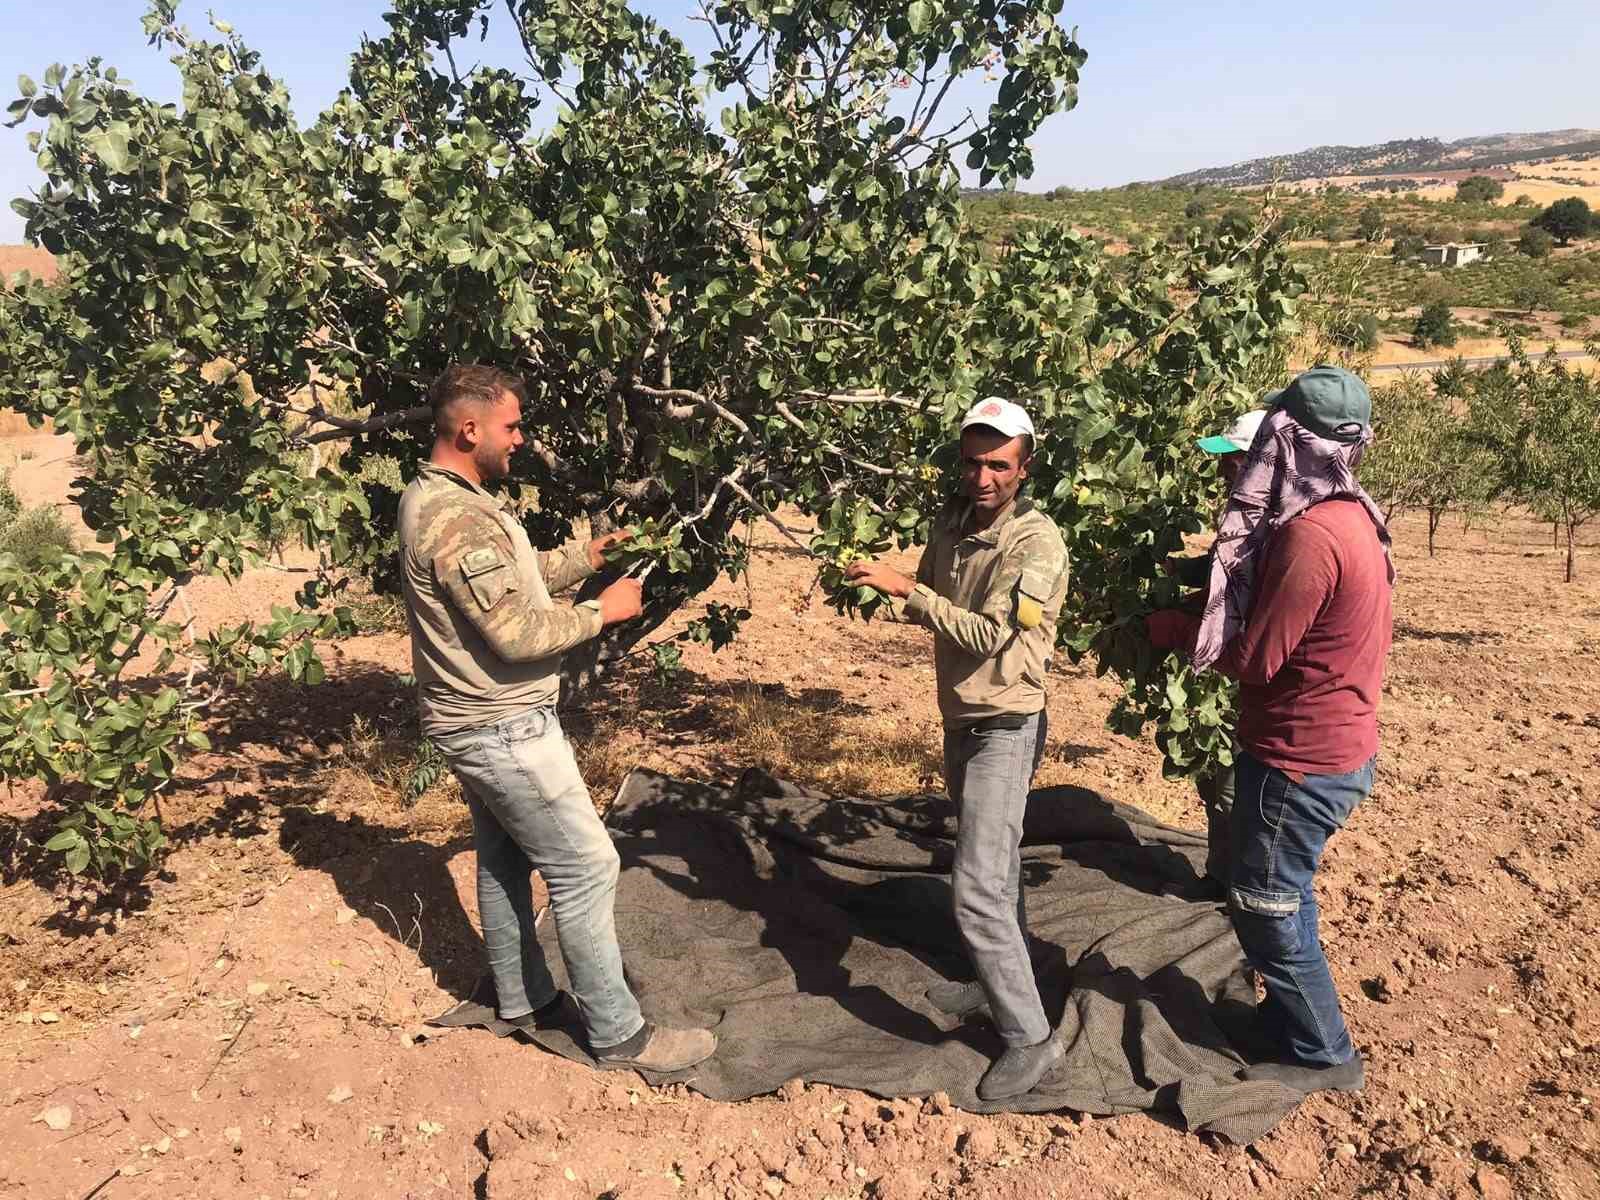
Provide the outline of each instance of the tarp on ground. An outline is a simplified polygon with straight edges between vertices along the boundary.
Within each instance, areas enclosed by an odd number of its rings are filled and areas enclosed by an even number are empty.
[[[637,769],[627,778],[607,816],[623,862],[615,916],[628,976],[648,1016],[666,1023],[713,1025],[721,1042],[715,1057],[685,1075],[687,1085],[716,1100],[733,1101],[768,1092],[797,1077],[896,1098],[946,1092],[959,1107],[975,1112],[1075,1110],[1099,1115],[1146,1111],[1244,1143],[1262,1136],[1293,1109],[1300,1095],[1276,1082],[1238,1080],[1255,999],[1227,913],[1202,883],[1206,840],[1083,788],[1041,788],[1030,794],[1023,844],[1024,880],[1042,998],[1067,1055],[1032,1094],[998,1104],[979,1100],[975,1084],[1001,1046],[990,1025],[941,1015],[925,998],[927,987],[945,978],[969,979],[951,912],[949,873],[953,852],[954,808],[946,796],[924,794],[869,801],[824,795],[749,770],[734,787],[708,786]],[[535,1035],[546,1048],[579,1061],[590,1061],[579,1043],[560,1031]],[[565,986],[553,920],[540,929],[552,969]]]

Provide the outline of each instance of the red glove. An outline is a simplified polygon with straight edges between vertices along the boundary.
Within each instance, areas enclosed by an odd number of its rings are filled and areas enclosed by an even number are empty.
[[[1199,618],[1178,610],[1163,610],[1152,613],[1146,617],[1146,627],[1149,640],[1156,649],[1192,651],[1200,626]]]

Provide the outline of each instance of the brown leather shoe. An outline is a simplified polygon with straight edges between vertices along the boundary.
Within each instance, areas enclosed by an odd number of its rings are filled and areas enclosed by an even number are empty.
[[[619,1053],[623,1046],[611,1052],[601,1051],[595,1055],[599,1064],[606,1069],[636,1069],[664,1074],[682,1071],[707,1059],[716,1051],[717,1037],[708,1029],[676,1029],[650,1024],[643,1045],[631,1054]]]

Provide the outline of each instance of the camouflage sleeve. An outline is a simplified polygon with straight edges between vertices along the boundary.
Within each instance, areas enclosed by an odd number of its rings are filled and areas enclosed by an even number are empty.
[[[559,548],[539,555],[540,573],[549,592],[553,594],[561,592],[586,580],[595,573],[588,556],[588,539],[576,539]]]
[[[471,510],[459,510],[446,516],[427,547],[435,575],[445,589],[453,606],[475,627],[495,654],[507,662],[531,662],[560,654],[600,633],[601,621],[598,606],[536,608],[519,584],[513,544],[492,516]]]
[[[1021,536],[997,569],[979,609],[964,609],[936,593],[928,584],[921,581],[905,604],[906,619],[931,629],[936,635],[949,639],[967,653],[982,658],[994,657],[1015,633],[1040,625],[1045,607],[1067,569],[1065,546],[1054,527],[1042,526]]]

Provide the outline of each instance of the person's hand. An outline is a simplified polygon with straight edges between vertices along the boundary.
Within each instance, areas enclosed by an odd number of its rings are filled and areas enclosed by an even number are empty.
[[[1192,647],[1199,629],[1199,618],[1178,610],[1161,610],[1148,615],[1145,622],[1148,639],[1154,648],[1166,650],[1187,650]]]
[[[592,570],[599,571],[606,565],[605,552],[629,540],[633,533],[627,529],[620,529],[589,541],[587,548],[587,557]]]
[[[915,583],[903,574],[875,561],[859,561],[847,565],[844,573],[847,581],[858,586],[870,586],[885,594],[900,598],[908,597],[914,589]]]
[[[603,627],[631,620],[642,613],[642,583],[635,578],[625,577],[617,580],[601,591],[598,597]]]

